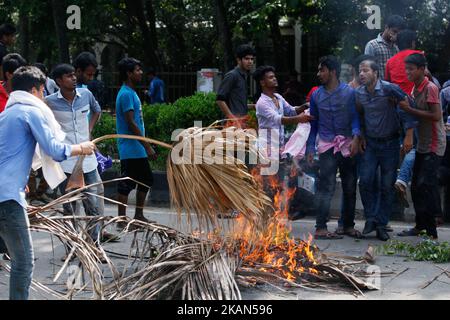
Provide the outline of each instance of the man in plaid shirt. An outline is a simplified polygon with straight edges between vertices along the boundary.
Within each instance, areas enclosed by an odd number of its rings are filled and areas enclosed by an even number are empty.
[[[397,38],[398,33],[404,28],[404,22],[403,18],[397,15],[391,15],[388,19],[383,33],[378,35],[378,37],[368,42],[365,48],[365,54],[370,55],[375,57],[380,67],[380,76],[379,78],[383,80],[385,77],[385,67],[388,60],[392,57],[399,52],[399,50],[396,44]]]

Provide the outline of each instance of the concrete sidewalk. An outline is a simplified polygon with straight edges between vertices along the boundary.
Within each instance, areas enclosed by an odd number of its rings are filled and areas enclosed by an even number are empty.
[[[253,289],[243,289],[242,294],[244,299],[260,299],[264,300],[281,299],[367,299],[371,300],[380,299],[450,299],[450,278],[444,274],[425,289],[420,289],[442,271],[434,263],[407,261],[404,257],[394,256],[376,256],[375,265],[379,266],[382,272],[392,272],[387,276],[381,278],[381,290],[366,292],[364,296],[356,296],[335,292],[327,293],[296,289],[283,292],[271,287],[265,286]],[[34,279],[54,289],[65,293],[68,274],[64,272],[55,284],[52,280],[62,265],[61,258],[64,253],[63,247],[59,241],[46,234],[32,232],[33,240],[35,249],[36,263]],[[375,246],[384,244],[372,235],[366,239],[356,240],[347,237],[342,240],[325,240],[313,241],[317,246],[325,252],[332,252],[354,256],[362,256],[370,245]],[[146,208],[145,213],[146,217],[159,223],[180,229],[184,229],[177,222],[176,214],[168,208]],[[292,222],[292,235],[297,238],[305,238],[314,232],[314,222],[311,218]],[[0,270],[0,299],[7,299],[9,288],[9,276],[5,270]],[[131,237],[126,237],[120,243],[104,245],[106,250],[126,252],[131,242]],[[450,228],[439,228],[440,241],[450,241]],[[393,239],[399,239],[394,234],[411,225],[403,223],[393,223],[394,230]],[[31,299],[53,299],[53,297],[47,296],[41,292],[31,291]],[[117,207],[113,205],[106,205],[106,215],[115,216]],[[335,230],[337,223],[333,219],[329,224],[329,230]],[[450,268],[450,263],[437,265],[441,268]],[[363,227],[363,221],[358,221],[357,226],[361,231]],[[413,238],[403,238],[402,240],[413,242],[418,240]],[[82,298],[89,299],[92,294],[88,292]],[[128,207],[128,214],[132,215],[133,207]],[[115,260],[119,265],[121,260]]]

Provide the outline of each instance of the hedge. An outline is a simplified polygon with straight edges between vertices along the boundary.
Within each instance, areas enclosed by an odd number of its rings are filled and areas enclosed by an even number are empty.
[[[143,117],[146,130],[146,136],[169,143],[171,143],[171,138],[173,130],[188,128],[194,126],[194,121],[202,121],[203,126],[207,126],[219,119],[223,118],[222,114],[216,104],[216,96],[213,92],[209,94],[197,93],[189,97],[182,98],[171,104],[147,105],[143,105]],[[99,122],[94,129],[93,136],[96,137],[116,132],[116,126],[115,117],[109,114],[103,114]],[[111,156],[115,159],[118,159],[118,154],[116,141],[106,141],[98,145],[99,150],[103,153]],[[166,161],[169,150],[161,147],[157,147],[157,151],[159,156],[157,160],[152,162],[152,168],[159,170],[165,170]]]

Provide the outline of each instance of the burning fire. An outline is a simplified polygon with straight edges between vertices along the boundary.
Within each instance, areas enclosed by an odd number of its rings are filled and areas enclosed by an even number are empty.
[[[274,176],[263,177],[258,174],[259,170],[256,168],[251,172],[261,189],[264,183],[273,192],[274,206],[274,211],[273,215],[267,218],[267,226],[264,231],[256,233],[254,229],[242,215],[235,220],[234,229],[231,243],[225,243],[221,241],[220,232],[214,231],[207,234],[202,232],[194,232],[192,236],[210,240],[214,243],[214,249],[219,250],[225,246],[231,252],[237,252],[242,262],[243,267],[250,267],[262,272],[275,273],[287,280],[295,282],[301,278],[306,274],[320,274],[315,268],[318,264],[315,255],[315,248],[312,244],[313,237],[310,235],[306,241],[296,239],[291,236],[292,227],[288,219],[288,213],[290,200],[294,197],[297,188],[287,188],[286,183],[282,183]],[[292,170],[289,176],[293,176]]]
[[[275,176],[267,177],[267,182],[274,194],[274,207],[275,211],[273,216],[269,218],[268,225],[265,231],[259,235],[255,235],[253,230],[249,227],[246,227],[243,218],[239,218],[237,222],[237,231],[235,236],[240,244],[239,253],[244,265],[255,267],[264,272],[276,272],[287,280],[294,281],[302,276],[303,273],[319,274],[314,267],[317,263],[314,254],[314,249],[312,245],[312,236],[310,235],[308,241],[297,241],[290,235],[292,230],[291,226],[288,222],[288,216],[289,202],[293,197],[297,188],[284,188]],[[261,177],[256,177],[257,181],[261,182]]]

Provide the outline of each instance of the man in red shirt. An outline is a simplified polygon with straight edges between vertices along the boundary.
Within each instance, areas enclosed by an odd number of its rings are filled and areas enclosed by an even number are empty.
[[[4,111],[7,101],[9,97],[9,95],[5,88],[4,87],[4,81],[0,82],[0,113]]]
[[[306,99],[307,103],[309,103],[311,99],[312,95],[315,91],[319,89],[319,86],[314,86],[307,95]]]
[[[414,86],[414,83],[408,79],[406,72],[405,65],[405,59],[410,55],[416,53],[425,54],[421,51],[415,50],[417,37],[416,32],[411,30],[404,30],[398,34],[398,38],[397,39],[400,52],[395,55],[387,61],[385,72],[385,80],[398,85],[406,94],[411,95],[412,90]]]
[[[2,66],[3,74],[5,81],[0,83],[0,113],[4,111],[7,101],[9,97],[9,93],[11,92],[11,80],[15,71],[20,67],[25,66],[27,63],[25,59],[20,55],[16,53],[12,53],[7,55],[3,58]]]

